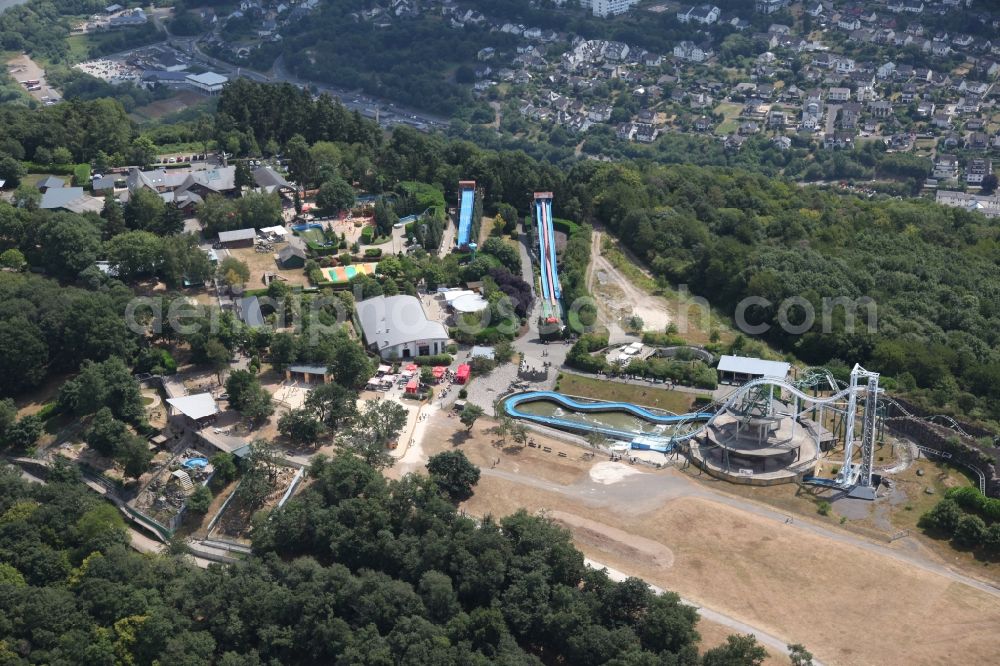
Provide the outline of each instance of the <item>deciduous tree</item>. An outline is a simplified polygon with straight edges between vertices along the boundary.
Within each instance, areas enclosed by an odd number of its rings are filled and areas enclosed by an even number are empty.
[[[431,457],[426,466],[433,481],[454,501],[462,501],[471,497],[473,487],[477,484],[480,477],[480,469],[470,462],[462,451],[453,450],[439,453]]]

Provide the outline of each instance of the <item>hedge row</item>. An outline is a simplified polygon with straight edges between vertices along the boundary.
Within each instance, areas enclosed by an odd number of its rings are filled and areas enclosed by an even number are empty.
[[[552,222],[554,230],[563,232],[569,237],[573,236],[582,229],[581,225],[567,219],[553,218]]]

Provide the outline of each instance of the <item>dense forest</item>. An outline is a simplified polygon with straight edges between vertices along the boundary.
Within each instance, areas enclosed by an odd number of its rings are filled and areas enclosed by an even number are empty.
[[[587,568],[565,530],[523,512],[479,525],[459,514],[432,474],[389,481],[357,457],[342,455],[313,463],[310,487],[254,530],[254,554],[242,563],[202,570],[188,563],[177,543],[161,556],[140,555],[128,549],[128,533],[119,512],[85,487],[69,466],[56,465],[46,485],[27,483],[9,466],[0,470],[0,654],[5,664],[169,664],[173,666],[281,664],[576,664],[747,666],[760,663],[764,653],[751,637],[731,637],[727,643],[698,655],[697,614],[674,594],[654,595],[642,581],[612,582],[604,572]]]

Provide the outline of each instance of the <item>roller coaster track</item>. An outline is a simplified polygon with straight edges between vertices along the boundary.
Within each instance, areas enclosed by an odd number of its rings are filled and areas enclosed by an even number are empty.
[[[879,401],[889,404],[893,406],[902,413],[902,417],[911,420],[926,422],[945,427],[950,429],[967,438],[973,439],[971,435],[963,429],[961,425],[956,420],[949,416],[941,414],[924,417],[914,415],[911,413],[898,402],[892,398],[882,397]],[[937,423],[942,420],[945,423]],[[889,417],[892,418],[900,418],[898,417]]]
[[[837,380],[827,368],[817,366],[806,368],[794,383],[801,388],[815,388],[824,383],[830,387],[828,390],[837,391],[848,386],[847,383]]]

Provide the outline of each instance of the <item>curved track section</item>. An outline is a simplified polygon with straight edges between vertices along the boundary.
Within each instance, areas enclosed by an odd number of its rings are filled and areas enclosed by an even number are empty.
[[[676,415],[659,413],[631,403],[621,402],[580,402],[571,397],[551,391],[531,391],[515,394],[506,400],[503,408],[509,416],[562,429],[586,432],[596,432],[611,437],[630,440],[637,437],[651,437],[648,433],[636,432],[575,421],[554,416],[546,416],[531,414],[520,410],[519,406],[525,403],[539,401],[551,401],[565,409],[581,413],[624,412],[650,423],[658,425],[674,425],[710,419],[715,414],[708,412],[704,412]]]
[[[940,414],[923,417],[912,414],[897,401],[887,397],[881,397],[879,401],[891,405],[901,413],[902,417],[889,417],[892,418],[901,418],[932,423],[948,428],[967,438],[973,438],[955,419],[947,415]]]

